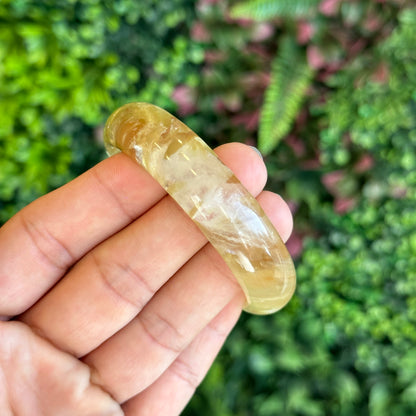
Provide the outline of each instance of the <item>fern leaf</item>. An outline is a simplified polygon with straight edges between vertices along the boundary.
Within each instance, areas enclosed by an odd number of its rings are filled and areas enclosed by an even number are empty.
[[[297,115],[307,90],[311,83],[313,72],[309,67],[306,60],[306,56],[292,38],[285,37],[280,45],[279,51],[272,64],[272,72],[270,85],[266,91],[260,119],[258,145],[260,150],[265,154],[269,153],[276,147],[279,142],[289,131]]]
[[[294,18],[299,18],[311,15],[317,8],[319,0],[246,0],[246,1],[235,5],[231,9],[231,17],[236,18],[246,18],[256,20],[265,20],[279,17]]]

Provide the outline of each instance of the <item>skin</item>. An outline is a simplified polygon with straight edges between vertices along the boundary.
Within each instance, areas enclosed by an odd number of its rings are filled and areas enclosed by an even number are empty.
[[[242,291],[224,262],[193,223],[153,179],[139,166],[120,153],[100,163],[73,181],[27,206],[0,229],[0,415],[131,415],[174,416],[180,413],[194,393],[239,317],[245,300]],[[217,148],[216,152],[260,203],[285,241],[292,231],[292,218],[286,203],[277,195],[263,190],[267,177],[266,168],[260,156],[248,146],[232,143]]]

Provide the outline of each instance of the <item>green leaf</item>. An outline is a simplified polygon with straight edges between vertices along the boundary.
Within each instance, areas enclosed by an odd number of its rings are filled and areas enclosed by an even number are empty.
[[[318,0],[249,0],[235,5],[231,10],[231,16],[234,18],[244,18],[256,20],[265,20],[279,17],[296,18],[300,18],[313,15],[319,2]]]
[[[257,410],[259,416],[274,416],[279,414],[283,414],[284,410],[284,403],[281,397],[277,393],[270,396],[262,399],[259,405],[258,412]]]
[[[306,383],[293,383],[290,387],[287,396],[287,414],[300,414],[306,416],[322,416],[324,413],[321,403],[319,401],[311,399],[311,392],[308,388]]]
[[[282,42],[278,54],[272,64],[271,83],[266,91],[260,119],[258,145],[260,150],[264,153],[269,153],[276,147],[279,142],[289,131],[297,115],[303,100],[310,85],[312,80],[313,71],[309,67],[307,63],[305,54],[299,47],[292,38],[286,37]]]
[[[416,382],[414,382],[404,390],[402,394],[402,398],[408,402],[412,403],[416,403]]]
[[[384,382],[380,381],[374,385],[371,389],[369,399],[369,408],[371,416],[382,416],[390,414],[389,407],[389,402],[390,398],[389,391],[387,386]]]
[[[343,406],[345,406],[350,403],[354,403],[360,396],[360,388],[358,383],[353,374],[349,373],[345,371],[341,371],[337,374],[335,384],[337,388],[340,401]]]
[[[284,349],[280,351],[277,357],[277,362],[281,368],[291,372],[295,372],[299,371],[303,369],[305,365],[305,358],[300,351],[297,351],[296,347],[292,346],[291,348]]]

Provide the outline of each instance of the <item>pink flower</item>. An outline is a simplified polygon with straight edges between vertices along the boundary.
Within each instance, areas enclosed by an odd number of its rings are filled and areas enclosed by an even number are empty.
[[[299,157],[303,156],[305,153],[305,146],[303,141],[299,138],[293,135],[289,135],[286,139],[286,142],[293,151],[296,156]]]
[[[352,210],[356,204],[356,198],[351,197],[349,198],[337,198],[334,203],[334,208],[335,212],[339,214],[343,214],[348,212]]]
[[[320,69],[324,67],[326,63],[325,57],[324,56],[318,47],[314,45],[310,45],[307,49],[307,59],[309,66],[313,69]]]
[[[324,0],[320,3],[319,8],[319,10],[323,15],[328,16],[332,16],[336,14],[338,7],[339,4],[341,0]]]
[[[252,41],[260,42],[265,40],[269,38],[273,35],[274,31],[274,27],[272,24],[263,22],[261,23],[260,23],[255,26],[252,39],[254,40]]]
[[[366,154],[361,157],[361,159],[355,164],[354,168],[355,172],[360,173],[366,172],[372,168],[374,164],[374,161],[371,155],[367,154]]]
[[[287,242],[286,241],[286,246],[290,254],[294,259],[298,258],[301,254],[303,250],[303,239],[301,235],[295,231],[293,231],[291,236]]]
[[[184,85],[180,85],[175,88],[172,94],[172,99],[177,103],[178,107],[178,111],[179,115],[184,116],[192,113],[196,111],[194,92],[189,86]]]
[[[195,22],[191,29],[191,38],[196,41],[201,42],[208,42],[210,39],[210,35],[205,26],[200,22]]]
[[[382,21],[375,15],[371,15],[365,19],[364,24],[365,29],[371,32],[374,32],[380,29],[382,25]]]
[[[214,100],[214,107],[216,112],[220,113],[224,113],[226,110],[226,106],[222,98],[218,97]]]
[[[335,195],[339,194],[338,193],[338,186],[340,181],[344,178],[345,174],[346,173],[342,170],[337,170],[323,175],[321,180],[326,189],[332,194]]]
[[[367,43],[366,42],[364,39],[358,39],[357,41],[350,45],[349,49],[349,53],[353,55],[356,55],[362,51],[365,47]]]
[[[304,21],[299,21],[297,25],[297,39],[298,43],[303,45],[304,44],[308,43],[312,37],[315,31],[313,26],[310,22]]]
[[[254,110],[256,111],[252,112],[239,113],[234,116],[233,116],[231,120],[234,125],[240,125],[244,126],[247,131],[253,131],[257,129],[259,120],[259,110]]]

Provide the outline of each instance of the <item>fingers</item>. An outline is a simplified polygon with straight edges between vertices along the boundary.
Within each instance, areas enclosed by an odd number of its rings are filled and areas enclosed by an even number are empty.
[[[206,243],[203,235],[171,198],[166,197],[154,207],[131,225],[96,248],[74,267],[58,285],[19,319],[33,327],[59,347],[79,357],[86,354],[99,345],[133,319],[158,289],[196,252]]]
[[[164,286],[135,319],[85,358],[85,362],[96,370],[93,374],[93,382],[112,394],[118,402],[123,402],[142,391],[154,382],[171,364],[195,337],[230,301],[233,297],[240,296],[241,305],[244,300],[242,291],[212,246],[207,245],[195,256]],[[140,373],[140,377],[135,376]]]
[[[95,369],[93,376],[94,382],[101,386],[120,402],[123,402],[140,392],[156,381],[192,341],[232,299],[238,297],[243,303],[243,292],[223,260],[211,245],[206,245],[175,274],[156,294],[135,319],[85,358],[85,362]],[[274,194],[269,193],[264,197],[268,202],[264,207],[272,222],[276,221],[275,208],[281,200],[276,196],[274,205],[270,203],[270,199]],[[272,207],[274,212],[267,212]],[[279,224],[274,223],[279,230]]]
[[[123,154],[119,154],[102,162],[67,185],[37,200],[21,211],[0,229],[0,263],[3,267],[0,271],[0,315],[8,317],[17,315],[28,309],[65,274],[66,270],[96,245],[118,231],[146,211],[165,195],[163,189],[139,166]],[[235,163],[232,159],[233,155],[232,149],[246,146],[235,143],[220,147],[218,151],[232,168]],[[252,178],[248,179],[248,184],[265,180],[266,174],[264,169],[257,169]]]
[[[160,377],[154,383],[141,393],[124,403],[122,407],[126,416],[133,416],[150,415],[154,416],[179,415],[193,394],[196,388],[202,380],[210,367],[229,333],[235,324],[241,312],[241,298],[237,297],[230,302],[196,337]]]
[[[125,226],[161,199],[165,193],[159,185],[139,166],[124,155],[120,154],[104,161],[65,186],[37,200],[22,210],[0,229],[0,263],[2,267],[0,271],[0,315],[13,316],[21,313],[34,303],[62,277],[68,268],[93,247]]]
[[[206,243],[206,239],[190,219],[170,197],[165,197],[149,211],[120,232],[98,246],[76,265],[58,285],[34,306],[22,316],[21,320],[35,328],[60,348],[77,356],[83,356],[95,348],[133,319],[159,288]],[[264,185],[266,177],[264,164],[257,154],[248,147],[240,144],[233,144],[221,147],[217,151],[224,163],[231,165],[237,176],[255,194],[259,193]]]

